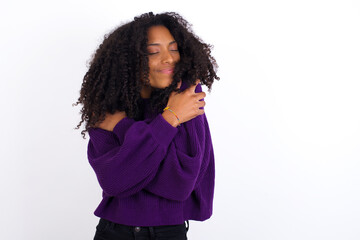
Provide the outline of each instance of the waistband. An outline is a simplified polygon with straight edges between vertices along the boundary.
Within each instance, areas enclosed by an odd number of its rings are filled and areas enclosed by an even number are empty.
[[[175,225],[171,225],[151,226],[133,226],[121,224],[116,223],[103,218],[100,218],[99,223],[99,225],[104,226],[110,227],[114,229],[117,229],[122,230],[128,232],[133,232],[137,233],[144,232],[153,234],[154,233],[158,233],[165,232],[173,230],[182,229],[185,227],[186,231],[190,230],[189,229],[189,220],[186,220],[184,223]]]

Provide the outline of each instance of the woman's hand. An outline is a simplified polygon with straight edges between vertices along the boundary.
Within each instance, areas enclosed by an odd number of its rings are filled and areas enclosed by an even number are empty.
[[[117,123],[127,116],[125,111],[119,112],[121,111],[118,111],[113,114],[106,113],[104,121],[96,124],[95,127],[103,129],[109,131],[113,131],[114,128]]]
[[[196,85],[191,86],[182,92],[180,93],[172,92],[170,95],[167,106],[179,117],[180,123],[179,122],[176,117],[171,111],[167,110],[164,111],[163,114],[164,119],[169,122],[172,126],[176,127],[179,124],[190,120],[204,113],[204,109],[199,108],[205,106],[205,101],[199,101],[207,96],[204,92],[195,93],[195,87],[199,84],[200,80],[198,79],[195,84]],[[177,87],[179,88],[182,85],[180,80]]]

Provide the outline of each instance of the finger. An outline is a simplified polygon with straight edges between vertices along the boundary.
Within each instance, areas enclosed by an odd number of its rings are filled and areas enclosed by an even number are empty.
[[[204,109],[199,109],[198,114],[199,115],[201,115],[205,113]]]
[[[206,101],[200,101],[199,100],[198,105],[199,110],[203,110],[205,105],[206,105],[205,102]]]
[[[202,100],[206,97],[206,93],[204,92],[199,92],[198,94],[201,102],[202,101],[204,101]]]

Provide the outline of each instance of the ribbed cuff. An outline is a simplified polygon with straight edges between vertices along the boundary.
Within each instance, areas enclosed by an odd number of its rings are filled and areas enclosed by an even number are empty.
[[[166,146],[167,147],[178,132],[178,128],[174,127],[164,119],[161,113],[159,113],[151,122],[150,124],[153,135],[158,142]]]

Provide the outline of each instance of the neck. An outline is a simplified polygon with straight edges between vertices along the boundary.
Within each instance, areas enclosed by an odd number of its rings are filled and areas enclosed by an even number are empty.
[[[143,87],[140,93],[141,97],[145,99],[150,98],[151,94],[152,91],[151,86],[143,86]]]

